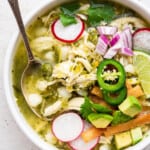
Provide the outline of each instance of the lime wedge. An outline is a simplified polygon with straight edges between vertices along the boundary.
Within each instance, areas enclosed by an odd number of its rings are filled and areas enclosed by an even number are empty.
[[[135,70],[141,83],[141,85],[143,89],[146,96],[146,97],[150,97],[150,55],[147,54],[143,52],[139,51],[135,51],[134,53],[133,60],[133,64],[135,68]]]

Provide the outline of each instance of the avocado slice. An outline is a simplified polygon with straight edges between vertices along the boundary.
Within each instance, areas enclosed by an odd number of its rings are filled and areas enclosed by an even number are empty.
[[[110,124],[113,119],[113,117],[112,116],[107,114],[103,114],[91,113],[92,114],[88,115],[88,118],[91,123],[97,128],[105,128]]]
[[[121,111],[125,114],[131,117],[133,117],[140,113],[142,109],[142,107],[138,100],[133,96],[128,96],[119,106],[120,111]]]
[[[115,125],[126,122],[132,119],[133,118],[129,116],[122,113],[122,112],[118,110],[114,112],[113,115],[113,119],[111,124],[114,125]]]
[[[114,140],[115,138],[115,144],[117,149],[121,149],[129,146],[132,144],[132,140],[131,136],[130,131],[125,131],[127,132],[120,133],[115,135]]]
[[[143,136],[142,133],[142,129],[139,127],[132,129],[131,130],[132,143],[133,145],[137,143],[141,140],[142,140]]]

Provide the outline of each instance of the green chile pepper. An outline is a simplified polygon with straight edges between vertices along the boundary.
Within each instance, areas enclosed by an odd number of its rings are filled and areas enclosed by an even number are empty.
[[[109,104],[114,106],[118,105],[123,102],[126,97],[127,93],[127,91],[126,87],[121,88],[119,91],[113,92],[103,91],[103,97],[105,101]]]
[[[99,65],[97,71],[97,77],[99,86],[104,90],[111,92],[116,91],[122,88],[125,84],[125,79],[126,77],[125,73],[126,74],[123,66],[117,61],[113,59],[106,59],[102,61]]]

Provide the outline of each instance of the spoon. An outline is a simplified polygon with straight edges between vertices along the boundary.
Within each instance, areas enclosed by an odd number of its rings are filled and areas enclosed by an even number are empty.
[[[23,72],[22,76],[21,77],[21,89],[25,99],[30,108],[36,116],[40,118],[46,120],[44,119],[48,120],[42,116],[42,115],[38,113],[36,109],[30,106],[28,102],[28,98],[27,89],[25,85],[26,85],[26,81],[28,77],[34,75],[38,73],[40,69],[42,64],[41,63],[41,62],[35,59],[31,50],[28,39],[26,34],[24,25],[22,19],[19,7],[18,0],[8,0],[9,4],[10,5],[17,22],[19,28],[26,48],[28,57],[28,63],[26,67]]]

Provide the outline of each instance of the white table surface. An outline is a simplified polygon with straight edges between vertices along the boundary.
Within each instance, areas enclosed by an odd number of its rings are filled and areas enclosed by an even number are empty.
[[[0,0],[0,150],[40,150],[36,146],[31,143],[22,132],[16,123],[9,110],[6,101],[4,94],[2,82],[2,74],[4,67],[3,69],[2,63],[4,59],[6,50],[10,40],[11,40],[12,35],[17,28],[17,27],[16,23],[9,6],[8,5],[7,0]],[[22,14],[23,16],[27,16],[29,12],[35,8],[36,7],[40,6],[40,4],[46,1],[51,1],[49,0],[19,0]],[[149,9],[150,7],[150,1],[148,0],[138,0],[148,5],[149,5]],[[145,149],[146,150],[150,150],[150,146]]]

